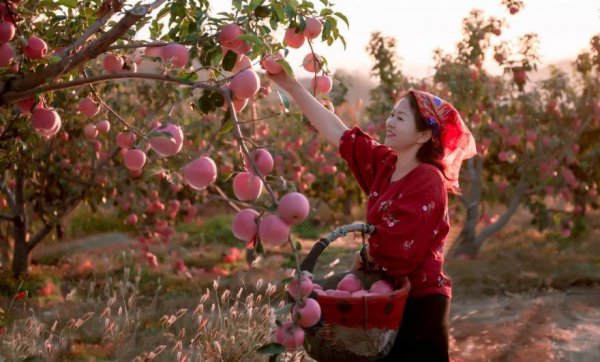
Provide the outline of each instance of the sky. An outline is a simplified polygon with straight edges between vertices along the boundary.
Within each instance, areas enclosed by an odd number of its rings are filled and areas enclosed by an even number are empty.
[[[418,78],[433,75],[433,49],[440,48],[447,52],[453,52],[457,43],[462,37],[462,21],[469,13],[471,9],[476,8],[484,11],[484,16],[492,16],[508,19],[508,29],[504,30],[501,38],[513,43],[522,35],[533,32],[539,34],[540,67],[568,59],[574,59],[579,52],[589,48],[589,41],[592,36],[600,33],[600,0],[525,0],[525,8],[515,15],[510,15],[505,7],[501,5],[501,0],[419,0],[415,1],[387,0],[336,0],[334,9],[343,13],[348,17],[350,24],[349,28],[340,20],[338,25],[347,42],[345,51],[340,41],[330,46],[324,43],[314,45],[316,54],[324,55],[328,60],[331,70],[343,69],[349,72],[368,72],[373,62],[365,51],[372,32],[379,31],[384,35],[395,37],[397,42],[397,50],[402,71],[407,75]],[[292,49],[288,58],[292,65],[300,65],[304,56],[310,51],[306,43],[299,49]],[[231,9],[231,0],[219,0],[212,2],[214,13]],[[483,65],[489,71],[496,74],[501,71],[491,59]],[[317,0],[313,0],[317,7],[323,5]],[[284,29],[280,29],[282,38]]]

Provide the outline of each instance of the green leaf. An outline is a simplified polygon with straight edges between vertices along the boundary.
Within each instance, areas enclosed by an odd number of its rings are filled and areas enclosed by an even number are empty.
[[[349,29],[349,22],[346,16],[343,14],[339,12],[335,12],[334,15],[335,15],[339,18],[345,22]]]
[[[293,277],[287,277],[289,278],[285,278],[281,280],[281,284],[284,285],[288,284],[295,278]]]
[[[235,64],[237,59],[237,53],[231,50],[228,50],[223,59],[222,63],[223,69],[227,71],[231,71]]]
[[[62,5],[71,8],[76,8],[77,6],[77,0],[59,0],[56,2],[60,5]]]
[[[243,34],[238,36],[238,39],[245,41],[247,41],[259,46],[263,46],[264,44],[263,40],[259,37],[254,34]]]
[[[276,3],[272,3],[272,8],[275,13],[276,20],[281,21],[282,21],[285,19],[285,15],[283,9],[283,8],[280,4]]]
[[[257,351],[258,353],[265,354],[274,355],[279,354],[285,352],[285,350],[284,346],[278,343],[276,343],[272,342],[264,345],[258,348]]]
[[[286,95],[282,92],[278,90],[277,91],[277,92],[281,101],[284,106],[285,112],[288,113],[289,113],[289,108],[290,104],[289,100]]]
[[[281,65],[288,75],[289,76],[293,78],[294,76],[294,75],[293,71],[289,63],[284,59],[278,59],[276,62]]]
[[[345,50],[347,45],[345,39],[340,33],[339,38],[342,42],[344,47]]]
[[[170,139],[174,139],[174,137],[171,133],[167,132],[160,131],[160,129],[158,129],[150,132],[147,136],[150,137],[162,137],[162,136],[166,137]],[[166,127],[166,124],[165,125]]]
[[[332,28],[333,24],[333,22],[329,20],[333,18],[329,17],[328,17],[325,22],[322,33],[322,41],[324,41],[328,38]]]
[[[265,250],[262,244],[262,243],[258,237],[256,240],[256,250],[257,254],[265,254]]]
[[[333,10],[328,8],[323,8],[325,9],[322,9],[319,15],[325,17],[323,16],[327,16],[333,14],[334,12]]]
[[[295,247],[296,251],[300,251],[302,248],[302,244],[298,241],[295,242]]]
[[[232,119],[230,117],[225,123],[221,129],[219,130],[219,134],[224,134],[230,132],[233,128],[234,124]],[[229,114],[229,112],[226,113]]]

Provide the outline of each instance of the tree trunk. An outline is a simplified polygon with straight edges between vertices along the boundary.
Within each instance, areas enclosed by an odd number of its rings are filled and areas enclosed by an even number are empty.
[[[515,191],[510,200],[507,209],[501,217],[494,224],[490,225],[484,229],[478,234],[473,233],[473,237],[469,238],[464,237],[461,241],[462,231],[453,247],[451,253],[451,257],[454,258],[462,256],[466,256],[470,258],[475,258],[486,240],[505,226],[514,214],[521,203],[526,192],[527,183],[523,174],[516,187]]]
[[[476,228],[479,217],[479,210],[482,186],[482,174],[483,158],[477,156],[467,160],[467,170],[469,189],[465,196],[462,197],[462,202],[466,209],[466,215],[465,222],[460,234],[454,242],[450,255],[451,259],[465,255],[471,258],[475,257],[479,249],[474,243],[476,236]]]
[[[26,237],[26,228],[25,224],[21,218],[18,218],[13,225],[14,245],[14,249],[12,263],[12,268],[13,274],[15,278],[26,272],[29,266],[30,256],[30,249],[27,244]]]

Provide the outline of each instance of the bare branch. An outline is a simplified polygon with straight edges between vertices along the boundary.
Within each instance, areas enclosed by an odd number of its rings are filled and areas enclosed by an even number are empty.
[[[112,7],[111,8],[108,13],[104,16],[96,20],[96,22],[89,27],[74,43],[69,46],[64,48],[58,55],[61,59],[66,57],[67,55],[71,54],[72,50],[78,50],[90,37],[98,32],[106,23],[110,19],[114,13]]]
[[[212,86],[208,84],[200,82],[193,82],[167,75],[151,73],[121,72],[123,73],[105,74],[93,77],[79,79],[71,81],[41,86],[18,93],[12,92],[6,93],[3,97],[7,102],[11,103],[30,97],[36,93],[45,93],[45,92],[71,88],[82,86],[99,82],[120,79],[144,79],[161,81],[180,84],[193,87],[206,89],[217,92],[222,93],[225,91],[217,86]]]
[[[11,221],[14,221],[15,218],[14,215],[7,214],[1,213],[0,214],[0,219]]]

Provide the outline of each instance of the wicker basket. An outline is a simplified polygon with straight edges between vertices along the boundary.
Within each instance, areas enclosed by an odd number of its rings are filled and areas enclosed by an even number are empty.
[[[318,361],[334,362],[339,361],[375,361],[386,356],[389,352],[393,344],[402,319],[404,308],[410,289],[410,281],[405,277],[395,291],[389,295],[373,296],[364,296],[360,298],[345,299],[331,296],[319,295],[314,292],[310,295],[320,304],[322,314],[321,321],[314,326],[305,330],[305,337],[304,346],[308,354]],[[317,242],[301,265],[301,270],[312,273],[319,256],[332,241],[350,232],[360,231],[365,245],[364,235],[374,233],[374,226],[367,224],[353,224],[342,226]],[[380,271],[362,270],[354,272],[368,289],[375,281],[388,278]],[[328,278],[314,281],[325,289],[335,289],[339,281],[349,272],[335,274]],[[365,250],[363,246],[363,261],[366,266]]]

